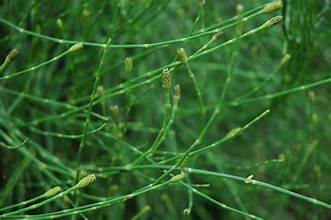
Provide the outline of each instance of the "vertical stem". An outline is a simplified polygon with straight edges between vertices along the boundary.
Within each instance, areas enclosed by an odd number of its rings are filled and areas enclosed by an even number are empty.
[[[95,74],[95,79],[93,89],[90,98],[88,110],[84,126],[83,132],[78,151],[76,162],[76,183],[78,180],[80,169],[80,165],[81,155],[85,145],[87,133],[90,123],[91,119],[91,115],[93,104],[93,100],[95,96],[100,80],[105,57],[109,47],[108,47],[111,42],[111,41],[110,37],[107,41],[107,45],[104,48],[99,65],[97,70]]]

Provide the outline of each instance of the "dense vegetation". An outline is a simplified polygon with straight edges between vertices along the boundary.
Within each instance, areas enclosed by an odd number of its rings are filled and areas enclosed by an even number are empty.
[[[300,1],[288,0],[271,2],[260,0],[251,1],[191,0],[186,1],[164,0],[82,0],[78,1],[0,0],[0,154],[0,219],[47,219],[51,218],[76,219],[331,219],[331,213],[331,135],[330,94],[331,90],[330,1],[304,0]]]

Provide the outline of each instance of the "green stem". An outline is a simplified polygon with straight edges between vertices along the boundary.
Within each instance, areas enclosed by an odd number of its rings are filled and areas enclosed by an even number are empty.
[[[94,84],[90,98],[90,99],[87,116],[84,125],[84,127],[80,143],[77,156],[76,163],[76,181],[78,181],[78,178],[80,170],[80,161],[82,152],[85,146],[86,138],[88,132],[89,124],[90,126],[91,115],[93,104],[93,99],[94,99],[101,76],[102,72],[102,69],[107,51],[108,51],[108,47],[106,46],[103,51],[99,65],[97,70],[95,74],[95,79]],[[111,39],[108,39],[107,41],[107,45],[109,45],[111,43]]]

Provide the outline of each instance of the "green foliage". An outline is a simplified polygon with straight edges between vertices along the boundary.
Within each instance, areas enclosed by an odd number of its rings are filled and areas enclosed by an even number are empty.
[[[163,0],[131,0],[31,1],[5,0],[0,2],[0,150],[2,158],[0,162],[0,219],[207,219],[329,219],[331,206],[330,121],[330,74],[330,1],[242,1],[193,0],[185,1]]]

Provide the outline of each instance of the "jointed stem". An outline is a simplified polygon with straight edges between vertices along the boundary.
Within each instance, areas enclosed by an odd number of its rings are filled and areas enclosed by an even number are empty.
[[[194,86],[199,102],[201,112],[203,116],[204,119],[205,117],[205,113],[206,111],[204,106],[202,97],[201,92],[201,91],[198,84],[193,72],[192,71],[187,61],[185,64],[185,66],[186,68],[190,78],[192,79]]]
[[[76,181],[78,181],[79,174],[80,170],[80,161],[82,152],[85,146],[86,138],[88,131],[88,130],[90,123],[92,110],[93,104],[93,100],[95,96],[98,87],[102,72],[102,69],[105,57],[109,47],[107,46],[108,47],[104,47],[104,48],[99,65],[97,70],[95,74],[95,79],[90,99],[87,116],[84,125],[84,127],[79,147],[76,162]],[[110,37],[107,41],[107,45],[111,44],[111,40]]]

